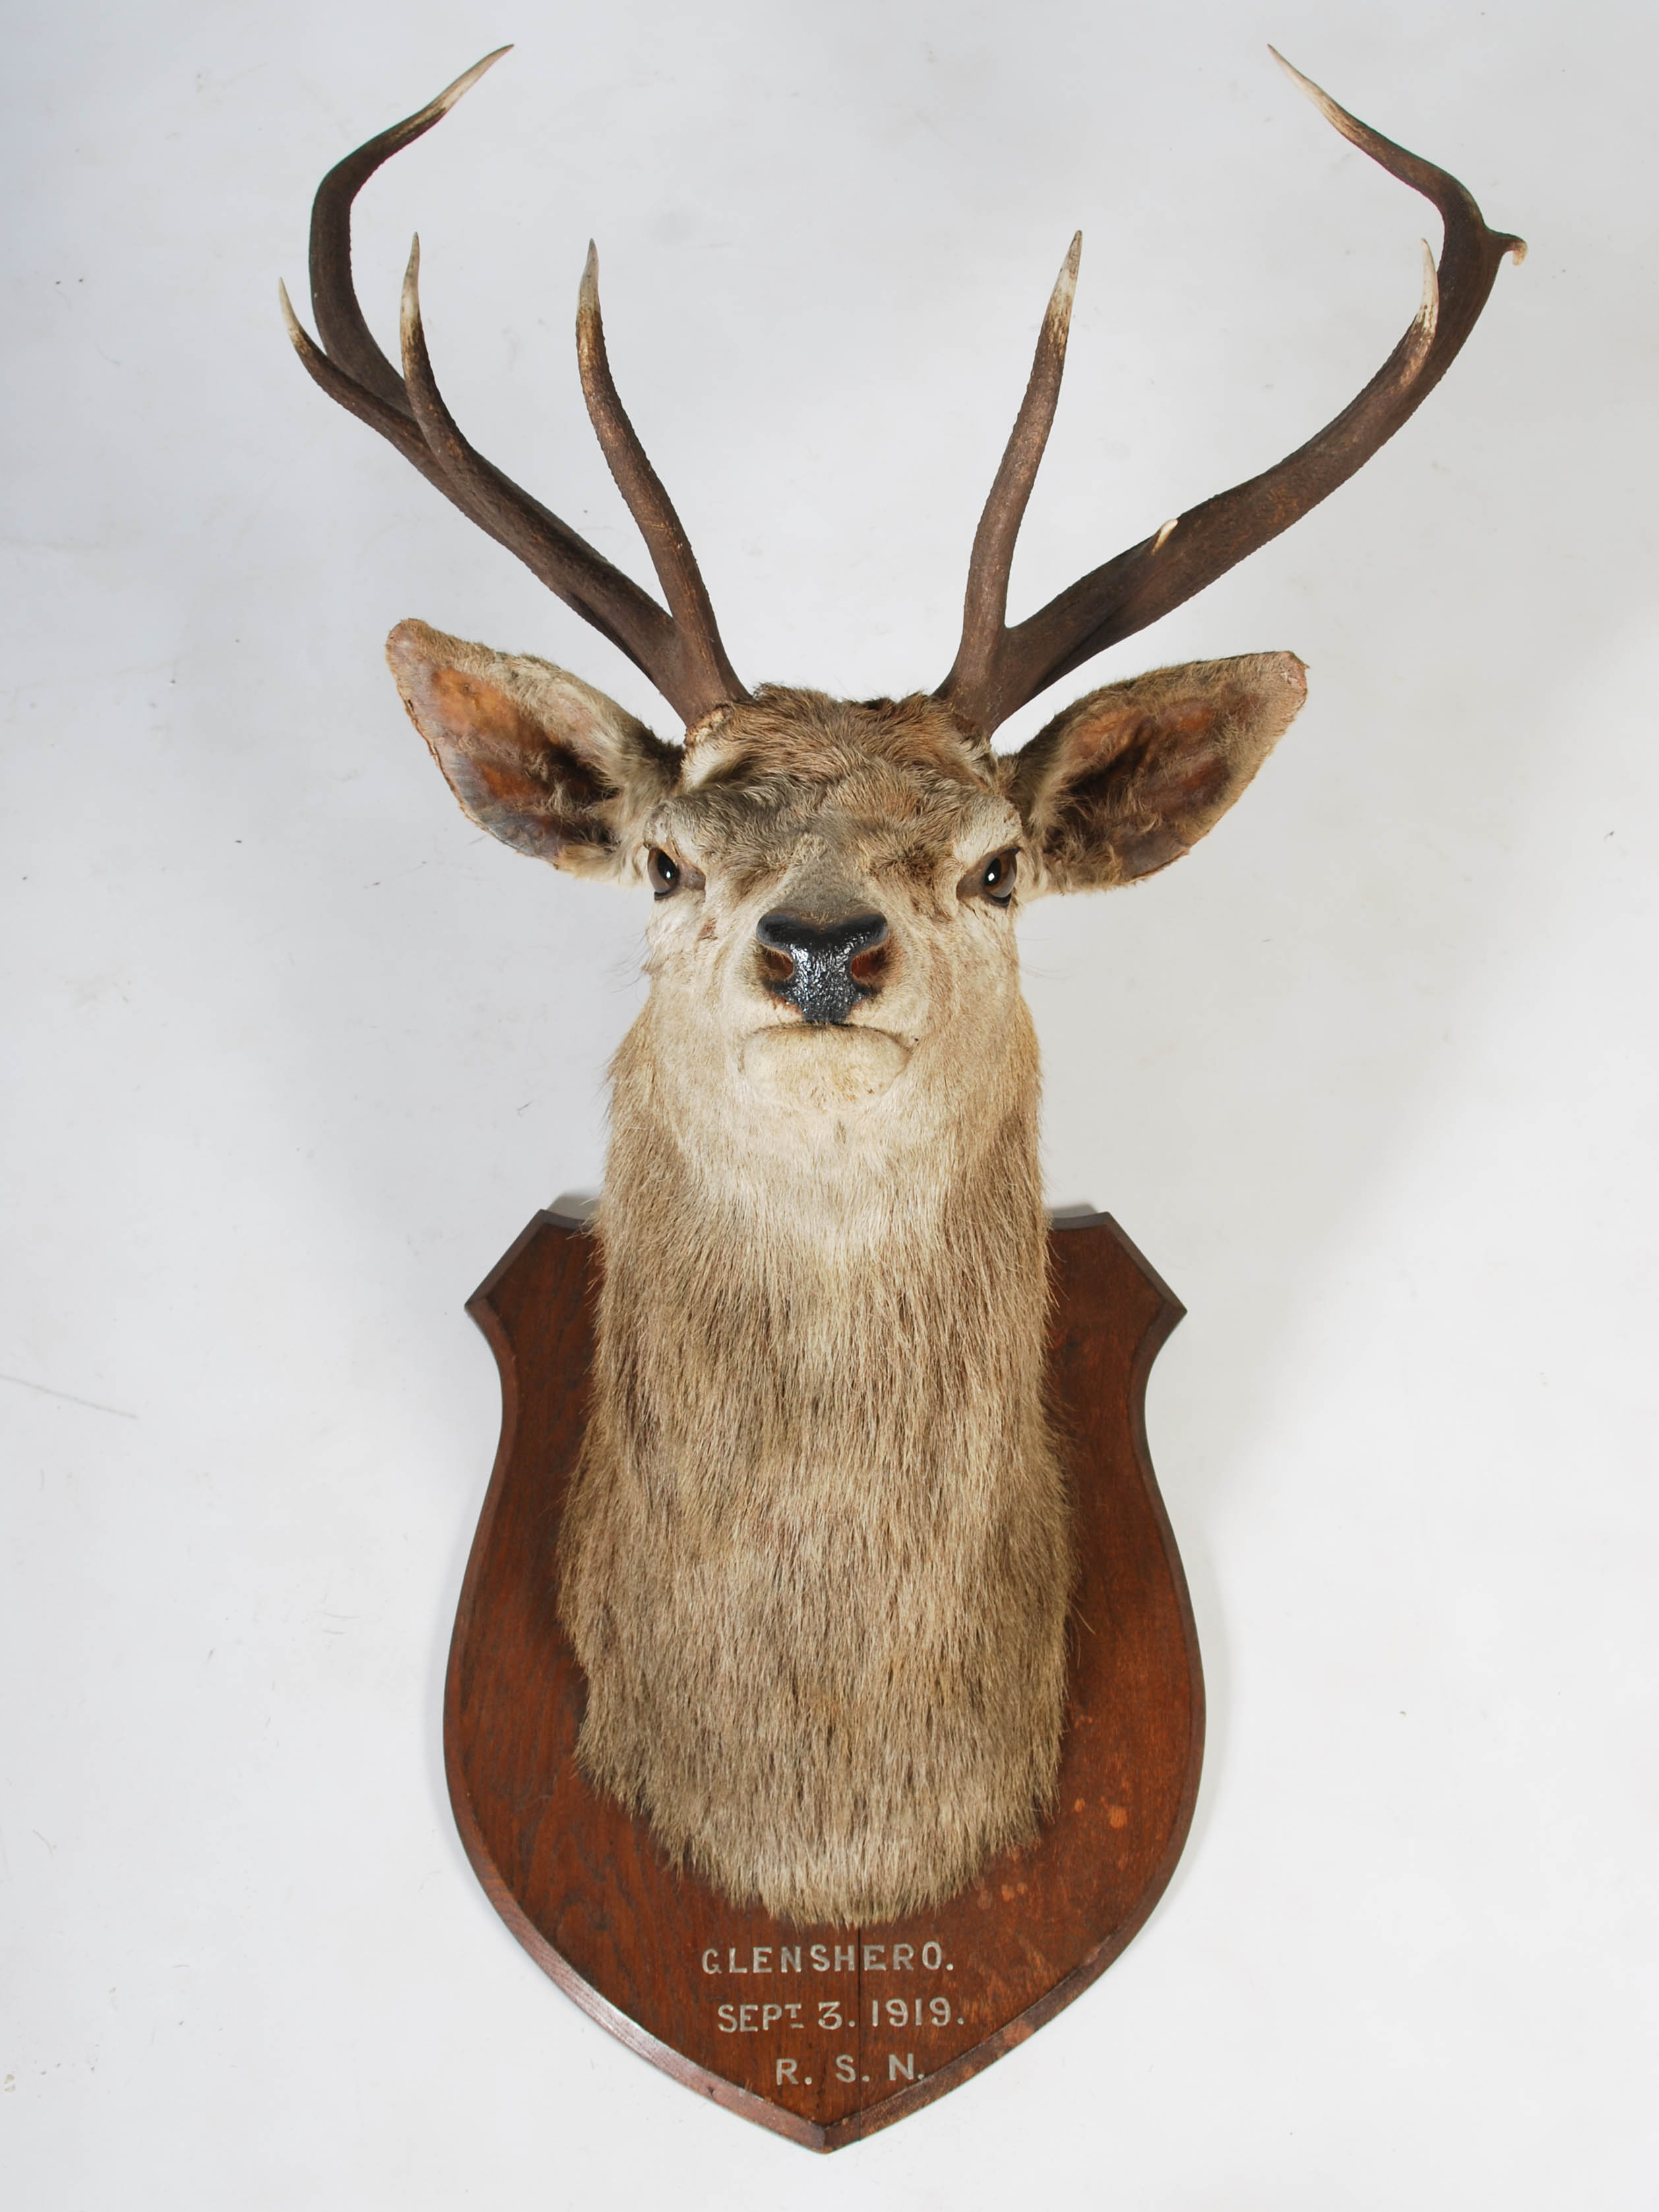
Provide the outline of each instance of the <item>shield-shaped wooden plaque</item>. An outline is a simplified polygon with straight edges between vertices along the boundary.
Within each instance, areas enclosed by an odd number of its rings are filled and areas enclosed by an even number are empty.
[[[579,1220],[547,1211],[536,1217],[468,1304],[501,1365],[504,1401],[501,1440],[461,1595],[446,1686],[445,1741],[451,1799],[469,1856],[492,1903],[530,1954],[571,1997],[634,2050],[728,2109],[821,2151],[841,2148],[918,2110],[1025,2039],[1101,1974],[1141,1927],[1173,1872],[1189,1826],[1201,1759],[1204,1694],[1185,1579],[1145,1446],[1144,1390],[1152,1358],[1184,1310],[1107,1215],[1057,1216],[1050,1235],[1054,1303],[1049,1358],[1050,1398],[1068,1454],[1080,1572],[1073,1613],[1069,1705],[1056,1808],[1036,1846],[995,1860],[970,1887],[938,1910],[874,1927],[800,1927],[728,1905],[692,1875],[667,1864],[645,1826],[587,1789],[573,1759],[584,1681],[555,1614],[553,1552],[566,1483],[584,1429],[598,1247]]]

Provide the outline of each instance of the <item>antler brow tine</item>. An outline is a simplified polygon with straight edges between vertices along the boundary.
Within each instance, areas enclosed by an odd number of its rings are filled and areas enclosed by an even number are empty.
[[[326,174],[313,203],[310,257],[313,304],[321,348],[301,327],[283,287],[278,292],[288,332],[303,364],[322,390],[386,438],[470,519],[526,563],[544,583],[635,662],[690,725],[719,705],[747,696],[726,658],[706,592],[682,528],[611,386],[611,401],[656,497],[656,508],[627,493],[671,599],[672,613],[476,450],[459,431],[434,377],[419,311],[417,241],[405,274],[401,316],[402,377],[383,354],[368,329],[352,282],[350,219],[356,195],[387,159],[432,128],[508,48],[486,55],[424,107],[358,148]],[[662,516],[672,527],[674,544],[664,553]]]
[[[1473,198],[1457,179],[1359,122],[1275,52],[1274,58],[1343,137],[1433,203],[1444,221],[1444,240],[1438,270],[1429,255],[1421,307],[1381,371],[1324,429],[1274,467],[1188,511],[1140,544],[1079,580],[1013,629],[1004,627],[1007,574],[1017,531],[1057,394],[1064,345],[1053,358],[1046,322],[1029,391],[975,538],[959,654],[937,695],[984,736],[1047,686],[1103,650],[1159,618],[1285,529],[1346,481],[1406,422],[1449,366],[1483,310],[1504,254],[1524,258],[1523,240],[1488,229]],[[1054,383],[1034,453],[1028,428],[1040,374]],[[1012,465],[1023,437],[1030,470],[1023,475]]]

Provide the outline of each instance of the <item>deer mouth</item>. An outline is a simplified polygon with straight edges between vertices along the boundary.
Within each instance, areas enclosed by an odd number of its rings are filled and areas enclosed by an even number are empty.
[[[863,1024],[811,1023],[799,1018],[764,1026],[744,1039],[740,1060],[745,1078],[769,1104],[797,1111],[836,1115],[862,1112],[883,1098],[908,1066],[913,1050],[910,1042],[888,1031]]]

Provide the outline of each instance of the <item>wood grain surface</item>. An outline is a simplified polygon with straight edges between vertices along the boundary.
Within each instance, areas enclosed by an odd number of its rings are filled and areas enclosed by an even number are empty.
[[[1036,1846],[1001,1856],[955,1899],[914,1918],[863,1928],[799,1927],[727,1905],[694,1876],[665,1863],[646,1826],[588,1790],[573,1759],[584,1681],[555,1615],[553,1559],[565,1485],[585,1425],[598,1246],[578,1221],[539,1213],[468,1304],[500,1363],[504,1402],[501,1439],[461,1595],[447,1674],[444,1734],[451,1800],[471,1861],[496,1909],[533,1957],[575,2001],[640,2054],[727,2108],[820,2151],[837,2148],[918,2110],[1024,2040],[1099,1976],[1139,1930],[1174,1871],[1192,1817],[1202,1751],[1204,1692],[1185,1579],[1146,1453],[1142,1406],[1152,1360],[1183,1310],[1108,1216],[1060,1216],[1052,1227],[1051,1401],[1067,1451],[1081,1574],[1073,1609],[1069,1705],[1056,1808]]]

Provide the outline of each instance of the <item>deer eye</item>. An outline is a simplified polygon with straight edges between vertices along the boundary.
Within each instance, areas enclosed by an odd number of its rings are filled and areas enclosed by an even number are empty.
[[[648,850],[646,872],[654,894],[659,899],[669,896],[680,885],[683,873],[680,865],[660,848],[653,847]]]
[[[1016,878],[1018,855],[1017,848],[1009,848],[996,853],[969,872],[959,888],[959,895],[964,897],[981,897],[1000,906],[1007,906],[1011,902]]]

